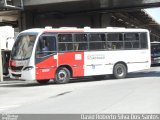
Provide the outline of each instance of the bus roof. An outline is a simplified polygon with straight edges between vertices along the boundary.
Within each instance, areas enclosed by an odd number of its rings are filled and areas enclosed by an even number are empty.
[[[39,32],[37,33],[42,32],[63,32],[61,33],[65,32],[69,32],[67,33],[72,32],[150,32],[146,29],[134,28],[127,28],[115,27],[99,28],[94,28],[86,27],[82,28],[68,27],[63,27],[59,28],[45,28],[47,29],[43,28],[35,28],[22,31],[25,32]]]

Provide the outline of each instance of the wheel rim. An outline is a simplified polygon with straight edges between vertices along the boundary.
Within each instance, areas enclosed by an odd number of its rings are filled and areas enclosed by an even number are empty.
[[[67,74],[64,70],[60,70],[58,74],[58,78],[61,82],[62,81],[66,80],[67,76]]]
[[[119,76],[123,76],[124,72],[123,66],[122,68],[120,65],[117,69],[117,75]]]

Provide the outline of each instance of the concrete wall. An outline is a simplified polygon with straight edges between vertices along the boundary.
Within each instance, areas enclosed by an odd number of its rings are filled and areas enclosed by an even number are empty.
[[[21,14],[22,21],[20,22],[22,23],[21,26],[22,26],[21,28],[22,30],[32,28],[44,28],[46,26],[51,26],[55,28],[60,27],[76,27],[81,28],[87,26],[94,28],[98,28],[111,26],[113,25],[112,21],[111,14],[103,13],[104,14],[99,13],[89,14],[75,14],[71,15],[57,14],[38,14],[27,11],[25,13]]]
[[[104,8],[108,7],[106,8],[122,8],[127,7],[125,8],[134,7],[140,7],[155,6],[160,6],[160,0],[24,0],[24,5],[27,6],[38,5],[58,3],[68,2],[83,1],[99,1],[100,5],[100,7]]]

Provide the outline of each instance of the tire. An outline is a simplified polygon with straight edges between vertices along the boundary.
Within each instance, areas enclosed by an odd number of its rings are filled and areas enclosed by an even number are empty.
[[[113,70],[113,74],[116,79],[121,79],[126,77],[127,73],[127,68],[124,64],[120,63],[119,63],[115,65]]]
[[[48,83],[49,82],[48,78],[47,80],[37,80],[38,83],[43,85]]]
[[[55,80],[55,83],[60,84],[64,84],[69,82],[71,75],[70,71],[66,68],[65,67],[61,67],[57,70]]]

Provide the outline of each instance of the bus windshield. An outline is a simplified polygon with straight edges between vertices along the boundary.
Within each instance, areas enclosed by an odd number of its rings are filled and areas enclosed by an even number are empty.
[[[31,57],[32,51],[36,38],[38,34],[33,34],[33,33],[31,34],[22,34],[18,36],[16,41],[13,47],[11,54],[11,59],[17,60],[21,60],[28,59]]]

